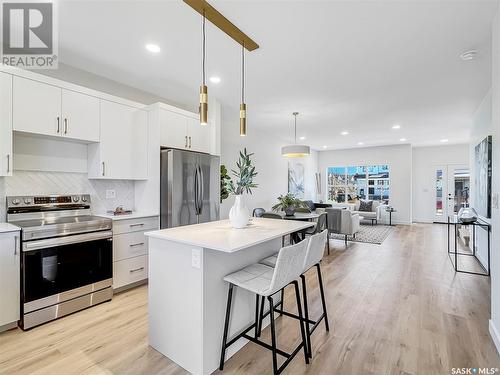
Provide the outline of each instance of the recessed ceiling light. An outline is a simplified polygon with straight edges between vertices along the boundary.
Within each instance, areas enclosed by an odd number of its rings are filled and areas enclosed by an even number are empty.
[[[159,53],[161,50],[159,46],[155,44],[146,44],[145,48],[150,52],[155,53]]]
[[[213,76],[209,78],[210,82],[217,84],[221,82],[221,78],[217,76]]]
[[[328,147],[325,145],[321,146],[325,149]]]
[[[464,61],[468,61],[473,60],[475,59],[477,55],[477,51],[475,50],[468,50],[470,51],[466,51],[461,54],[460,55],[460,59]]]
[[[360,146],[365,144],[363,143],[365,142],[358,142],[357,145],[361,145]]]
[[[342,135],[344,136],[349,134],[349,132],[347,131],[342,131],[341,134]]]
[[[408,140],[405,138],[400,138],[399,141],[404,142]]]
[[[306,138],[305,136],[302,136],[298,139],[303,140],[307,139]]]
[[[449,141],[448,139],[441,139],[440,141],[441,143],[445,143]]]
[[[392,127],[392,129],[399,129],[402,127],[398,124],[394,124]]]

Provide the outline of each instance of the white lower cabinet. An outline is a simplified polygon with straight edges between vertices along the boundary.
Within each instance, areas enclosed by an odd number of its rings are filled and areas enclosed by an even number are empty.
[[[124,289],[139,282],[144,281],[148,278],[148,248],[147,239],[144,233],[150,230],[154,230],[159,228],[159,220],[157,216],[151,217],[117,220],[113,221],[113,289]]]
[[[20,234],[18,230],[14,232],[0,233],[0,331],[3,326],[9,325],[18,321],[20,316]]]

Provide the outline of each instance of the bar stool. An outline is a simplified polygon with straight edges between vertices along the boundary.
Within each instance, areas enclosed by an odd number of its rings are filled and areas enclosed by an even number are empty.
[[[324,255],[325,245],[328,238],[328,230],[321,231],[323,232],[312,235],[309,239],[307,250],[302,272],[300,276],[302,284],[304,307],[304,314],[307,340],[308,356],[312,359],[312,351],[311,336],[323,319],[325,323],[325,328],[328,333],[329,329],[329,324],[321,270],[320,263]],[[309,314],[305,273],[314,267],[316,267],[318,279],[323,312],[319,318],[315,321],[309,318]],[[275,311],[288,316],[294,316],[294,314],[284,311],[283,299],[284,297],[284,287],[281,292],[281,309],[275,308]],[[276,264],[276,254],[261,261],[262,264],[267,266],[272,267]],[[262,309],[260,315],[260,320],[262,320]]]
[[[297,244],[281,248],[277,256],[276,263],[274,268],[257,263],[224,277],[224,281],[229,283],[228,295],[219,369],[223,371],[226,349],[242,337],[272,351],[273,373],[279,375],[300,350],[303,349],[305,362],[309,364],[309,358],[307,346],[307,341],[299,289],[298,279],[302,271],[306,255],[308,241],[304,240]],[[298,316],[293,317],[299,320],[301,335],[301,342],[291,353],[287,353],[277,348],[273,296],[288,284],[294,284],[298,311]],[[255,322],[248,327],[228,342],[228,333],[231,311],[232,296],[234,285],[256,294],[256,311]],[[258,339],[261,324],[259,312],[259,297],[268,299],[270,307],[269,311],[271,331],[271,345]],[[285,361],[278,367],[277,354],[285,357]],[[254,336],[248,334],[252,329],[256,329]]]

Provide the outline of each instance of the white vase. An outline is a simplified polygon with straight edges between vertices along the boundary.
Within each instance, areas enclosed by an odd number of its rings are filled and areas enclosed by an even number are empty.
[[[229,214],[229,219],[231,224],[233,228],[238,228],[238,229],[246,227],[249,221],[250,215],[249,211],[244,202],[242,195],[236,195],[234,204],[231,208]]]

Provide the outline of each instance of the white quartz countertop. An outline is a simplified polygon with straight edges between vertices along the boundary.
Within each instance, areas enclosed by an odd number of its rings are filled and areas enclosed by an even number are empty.
[[[172,228],[148,232],[147,231],[146,236],[220,251],[230,253],[238,251],[295,232],[311,227],[314,223],[305,221],[283,220],[259,218],[253,218],[247,227],[242,229],[236,229],[231,227],[229,220],[224,220]]]
[[[9,232],[20,231],[20,229],[19,227],[9,223],[2,222],[1,224],[0,222],[0,233],[5,233]]]
[[[114,221],[132,219],[142,218],[149,217],[159,217],[158,213],[146,212],[135,211],[130,214],[118,215],[114,215],[106,213],[96,213],[95,216],[97,216],[111,219]]]

